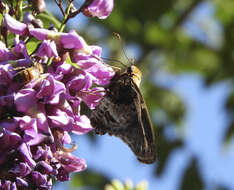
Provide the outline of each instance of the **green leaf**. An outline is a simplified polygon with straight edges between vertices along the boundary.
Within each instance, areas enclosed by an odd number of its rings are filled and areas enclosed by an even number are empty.
[[[76,188],[81,187],[92,187],[96,190],[103,190],[105,185],[109,183],[111,181],[106,176],[100,173],[98,173],[94,171],[90,170],[86,170],[86,171],[80,173],[76,173],[76,174],[72,176],[71,182],[71,186]]]
[[[44,25],[44,28],[49,28],[51,24],[55,24],[53,25],[57,28],[59,28],[61,24],[61,22],[51,14],[49,12],[46,12],[42,13],[38,15],[37,14],[37,18],[41,19]]]
[[[204,189],[204,184],[199,171],[197,159],[193,158],[188,167],[185,171],[184,174],[183,180],[179,189],[184,190],[199,190]]]
[[[38,47],[40,45],[41,41],[37,40],[36,38],[32,38],[28,43],[27,41],[26,47],[29,55],[33,53]]]
[[[67,63],[78,69],[80,69],[80,68],[77,63],[73,63],[71,60],[69,55],[68,55],[66,60],[66,64]]]

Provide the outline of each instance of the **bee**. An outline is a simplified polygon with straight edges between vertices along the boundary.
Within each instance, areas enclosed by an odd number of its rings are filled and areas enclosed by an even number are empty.
[[[38,62],[34,62],[32,66],[27,68],[23,67],[18,67],[13,70],[19,70],[13,77],[13,81],[19,83],[28,83],[32,80],[34,79],[38,79],[44,71],[42,64]]]
[[[147,164],[151,164],[155,161],[156,157],[155,138],[152,124],[146,104],[142,95],[139,89],[140,84],[142,75],[141,71],[135,66],[128,66],[124,73],[116,72],[115,76],[111,79],[110,84],[105,87],[106,94],[92,112],[90,117],[91,123],[95,130],[95,133],[101,135],[107,134],[119,137],[128,145],[136,156],[139,161]]]

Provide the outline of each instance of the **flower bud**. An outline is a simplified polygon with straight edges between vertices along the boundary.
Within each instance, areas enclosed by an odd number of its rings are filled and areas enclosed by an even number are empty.
[[[81,9],[84,15],[89,17],[93,17],[97,16],[100,19],[104,19],[108,17],[112,11],[114,4],[113,0],[86,0],[84,4],[83,4]]]
[[[44,0],[33,0],[32,3],[33,10],[37,12],[38,13],[44,12],[46,8],[46,5]]]
[[[6,4],[1,0],[0,1],[0,13],[4,14],[2,13],[8,13],[9,12],[9,8],[7,4]]]

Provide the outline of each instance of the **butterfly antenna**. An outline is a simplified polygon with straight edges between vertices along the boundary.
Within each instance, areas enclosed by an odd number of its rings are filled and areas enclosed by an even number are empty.
[[[115,32],[113,32],[113,35],[116,36],[121,43],[121,48],[124,55],[128,62],[132,65],[133,63],[133,61],[129,59],[125,51],[124,46],[123,40],[121,39],[120,34],[119,34]]]
[[[127,65],[126,65],[122,62],[118,60],[114,59],[101,57],[101,58],[110,62],[117,63],[119,63],[125,67],[127,67]]]

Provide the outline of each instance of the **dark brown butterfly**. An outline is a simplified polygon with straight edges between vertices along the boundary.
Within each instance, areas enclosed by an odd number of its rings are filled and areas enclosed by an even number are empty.
[[[156,158],[155,138],[151,121],[145,102],[141,93],[139,89],[139,85],[141,80],[141,71],[135,66],[131,66],[123,73],[117,72],[111,81],[109,85],[105,87],[106,91],[106,94],[100,102],[92,112],[90,117],[92,125],[95,129],[95,133],[102,135],[106,133],[119,137],[126,143],[127,143],[136,156],[137,156],[138,160],[144,163],[149,164],[154,162]]]

